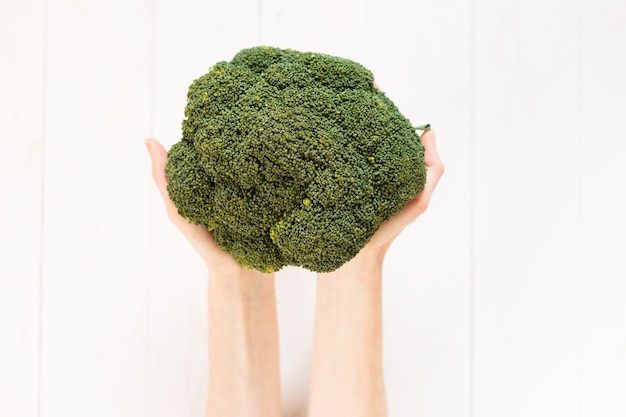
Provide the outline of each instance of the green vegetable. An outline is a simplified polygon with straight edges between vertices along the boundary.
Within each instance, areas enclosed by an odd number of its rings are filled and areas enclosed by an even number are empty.
[[[183,138],[170,149],[166,168],[169,194],[182,216],[213,231],[216,242],[226,251],[232,254],[242,266],[266,272],[276,271],[287,265],[302,266],[316,272],[333,271],[355,256],[371,238],[381,223],[395,215],[423,189],[425,181],[424,149],[415,130],[384,93],[374,88],[372,73],[358,63],[339,57],[266,47],[241,50],[230,62],[219,62],[190,86],[183,124]]]

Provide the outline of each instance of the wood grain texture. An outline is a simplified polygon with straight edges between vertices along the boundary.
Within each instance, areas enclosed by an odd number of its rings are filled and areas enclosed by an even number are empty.
[[[44,37],[45,6],[42,0],[30,0],[14,4],[0,1],[0,54],[2,58],[0,84],[0,206],[0,415],[14,417],[36,417],[38,412],[40,301],[42,195],[42,171],[44,136],[44,114],[43,99],[45,86]]]
[[[168,147],[179,140],[188,85],[217,61],[228,60],[240,49],[260,44],[329,53],[354,59],[370,68],[385,92],[414,124],[432,123],[446,170],[428,212],[402,234],[387,256],[383,294],[385,363],[390,416],[621,417],[626,414],[626,325],[625,200],[620,189],[626,174],[622,123],[626,116],[626,4],[620,0],[498,2],[494,0],[392,1],[237,0],[230,2],[143,0],[122,1],[28,0],[0,3],[0,279],[0,416],[5,417],[204,416],[207,381],[207,338],[206,267],[168,221],[152,181],[143,139],[151,134]],[[306,416],[315,294],[313,273],[288,267],[277,276],[284,406],[286,417]]]
[[[581,398],[581,409],[583,417],[614,417],[626,415],[624,396],[626,389],[626,278],[626,200],[622,191],[626,175],[624,129],[623,125],[626,118],[626,51],[626,5],[623,1],[605,0],[600,2],[583,1],[581,25],[581,102],[582,118],[581,122],[583,165],[582,176],[582,257],[584,261],[582,276],[582,309],[580,317],[582,337],[581,366],[582,387]]]
[[[391,248],[385,262],[383,299],[386,380],[390,416],[467,416],[469,412],[470,330],[469,310],[470,290],[470,265],[471,107],[470,2],[462,0],[448,0],[439,2],[370,1],[368,10],[367,37],[368,41],[367,60],[383,90],[415,126],[430,122],[437,134],[437,147],[447,169],[433,197],[429,211],[403,232]]]
[[[146,389],[148,340],[148,232],[149,189],[145,173],[148,169],[142,137],[148,129],[150,117],[150,85],[151,3],[146,1],[83,2],[67,0],[49,0],[47,65],[48,71],[45,190],[46,211],[44,264],[41,416],[144,416],[149,397]]]
[[[261,17],[260,42],[265,45],[304,51],[320,52],[352,59],[362,63],[366,55],[367,41],[366,33],[367,15],[366,3],[356,0],[347,0],[339,2],[329,0],[311,1],[265,0],[261,2],[260,19]]]
[[[578,321],[581,259],[579,255],[580,205],[579,182],[581,158],[579,154],[579,133],[578,10],[562,1],[499,2],[490,0],[477,0],[476,4],[475,167],[475,257],[474,376],[474,416],[577,416],[579,389],[579,342]]]

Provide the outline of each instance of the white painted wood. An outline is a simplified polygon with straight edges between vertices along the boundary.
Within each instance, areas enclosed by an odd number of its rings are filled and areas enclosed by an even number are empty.
[[[10,417],[37,417],[39,373],[40,279],[42,160],[43,147],[44,39],[44,2],[39,0],[15,3],[0,2],[0,54],[2,61],[0,68],[0,285],[0,415]]]
[[[626,415],[626,325],[626,219],[626,199],[622,191],[626,173],[626,165],[623,157],[626,152],[623,130],[626,119],[626,48],[626,2],[613,0],[605,0],[600,2],[582,1],[581,39],[582,77],[581,90],[583,167],[582,172],[582,206],[583,232],[582,255],[583,259],[581,329],[582,333],[581,368],[582,384],[581,401],[583,417],[614,417]]]
[[[261,0],[261,27],[260,40],[262,44],[283,48],[332,54],[363,62],[366,56],[366,44],[367,6],[363,1],[355,0],[334,1],[330,0],[311,1],[267,0]]]
[[[354,0],[337,2],[331,0],[313,1],[263,0],[261,6],[260,44],[303,51],[321,52],[353,59],[358,62],[364,62],[366,43],[365,30],[367,11],[362,2]],[[308,405],[309,384],[311,365],[316,284],[315,274],[302,269],[290,267],[277,273],[277,301],[280,331],[281,375],[284,416],[305,416]]]
[[[88,1],[48,0],[48,8],[46,169],[45,198],[46,203],[43,302],[42,383],[41,415],[46,417],[101,416],[143,416],[150,399],[147,388],[149,297],[148,266],[149,230],[148,226],[149,186],[145,173],[148,169],[143,142],[149,127],[151,92],[151,32],[152,6],[149,1],[139,0]]]
[[[475,297],[473,415],[482,417],[509,416],[555,417],[577,415],[579,391],[579,300],[581,260],[579,249],[579,181],[580,177],[579,132],[578,10],[569,2],[559,0],[516,2],[477,0],[475,13],[476,45],[475,124],[476,128],[474,197],[475,201]]]
[[[433,237],[442,227],[432,227],[399,242],[389,256],[386,271],[385,313],[394,317],[385,321],[386,364],[391,415],[414,415],[416,409],[426,415],[462,415],[468,411],[469,351],[469,274],[469,142],[465,136],[469,130],[469,54],[468,39],[459,28],[469,29],[469,4],[457,1],[433,6],[429,10],[401,2],[394,4],[373,1],[368,9],[362,2],[271,2],[263,1],[262,40],[264,44],[323,52],[349,57],[370,66],[376,73],[397,81],[395,94],[391,98],[404,104],[405,113],[410,117],[421,113],[423,117],[440,118],[442,124],[456,126],[441,132],[450,135],[449,149],[454,149],[452,162],[456,173],[448,188],[449,212],[439,218],[449,226],[449,217],[457,218],[448,236]],[[281,341],[286,416],[302,410],[306,400],[306,392],[310,361],[301,362],[301,372],[292,373],[290,360],[295,352],[309,350],[312,317],[309,312],[313,306],[309,291],[313,290],[311,282],[296,283],[289,281],[290,292],[297,286],[302,297],[308,295],[295,315],[284,309],[281,313],[281,333],[291,335],[302,335],[299,340],[288,336]],[[445,17],[450,26],[443,36],[437,37],[438,44],[432,40],[408,44],[406,33],[415,33],[415,38],[435,30],[434,23],[415,28],[421,14]],[[429,281],[402,280],[415,257],[416,245],[427,254],[419,273],[429,277]],[[419,71],[419,64],[428,53],[443,59],[423,72],[424,83],[415,82],[415,73]],[[452,327],[451,332],[443,336],[435,327],[444,324]],[[446,301],[435,303],[429,300],[435,290]],[[439,77],[442,72],[447,75],[437,83],[431,83],[432,77]],[[431,286],[431,295],[425,294],[421,285]],[[451,251],[458,262],[453,265],[448,261]],[[421,294],[426,298],[417,304],[414,297]],[[450,245],[449,235],[453,236],[457,244]],[[434,315],[442,319],[435,324],[431,319]],[[433,384],[434,380],[449,381],[445,384]],[[466,72],[453,71],[463,65]],[[423,103],[414,98],[427,96]],[[290,270],[283,275],[286,284]],[[404,10],[400,17],[396,11],[400,9]],[[415,291],[407,291],[407,284]],[[400,50],[404,42],[406,50]]]
[[[154,185],[150,183],[151,203],[150,282],[149,364],[151,401],[148,407],[150,416],[204,416],[208,381],[207,270],[192,248],[167,220],[161,199]],[[188,88],[192,81],[205,73],[216,62],[230,60],[240,49],[258,44],[258,0],[240,0],[224,2],[202,2],[190,0],[174,2],[157,0],[155,28],[155,85],[153,135],[168,148],[181,139],[181,127]],[[144,177],[150,177],[147,170]]]
[[[367,60],[382,88],[414,125],[431,123],[437,134],[439,151],[446,167],[446,172],[435,193],[428,212],[407,228],[390,249],[384,268],[384,330],[386,381],[391,416],[467,416],[469,412],[470,332],[470,264],[471,112],[470,2],[465,0],[447,0],[438,2],[370,1],[367,37],[368,41]]]
[[[390,416],[469,416],[546,416],[620,417],[626,414],[626,325],[625,200],[621,194],[626,149],[620,133],[626,113],[626,52],[626,6],[621,0],[581,1],[581,10],[562,0],[519,2],[448,0],[432,3],[331,1],[238,0],[234,2],[94,1],[48,0],[47,24],[42,0],[0,4],[0,145],[0,400],[0,416],[19,417],[55,416],[203,416],[207,382],[206,267],[167,221],[152,181],[142,139],[150,133],[168,146],[179,140],[188,84],[217,61],[230,59],[241,48],[261,44],[332,53],[358,60],[373,70],[386,93],[415,124],[431,122],[438,134],[438,146],[447,169],[428,212],[402,234],[387,256],[384,293],[385,364]],[[312,273],[289,267],[277,275],[285,416],[306,415],[315,284]],[[474,332],[471,346],[470,313],[472,262],[474,266]],[[40,301],[43,307],[41,353],[38,340]],[[42,357],[41,404],[38,399],[39,353]],[[472,57],[472,15],[477,43]]]

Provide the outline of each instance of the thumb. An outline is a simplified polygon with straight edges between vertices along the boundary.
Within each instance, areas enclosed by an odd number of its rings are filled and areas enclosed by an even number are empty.
[[[178,211],[174,204],[170,199],[167,189],[168,181],[165,171],[165,167],[167,162],[167,152],[161,143],[154,139],[146,139],[145,142],[146,147],[150,155],[152,163],[152,176],[156,184],[165,205],[166,211],[171,220],[175,222],[175,223],[179,221]]]
[[[167,153],[163,145],[154,139],[146,139],[145,144],[151,158],[152,166],[152,176],[161,193],[167,188],[167,179],[165,173],[165,166],[167,162]]]

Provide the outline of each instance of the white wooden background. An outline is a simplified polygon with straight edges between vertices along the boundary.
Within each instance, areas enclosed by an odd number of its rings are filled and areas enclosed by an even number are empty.
[[[202,416],[207,383],[207,338],[206,271],[188,245],[168,223],[151,179],[143,139],[151,135],[170,145],[179,140],[187,85],[215,62],[230,59],[241,48],[262,44],[338,54],[361,62],[372,69],[380,85],[414,123],[433,123],[447,170],[428,212],[405,232],[388,255],[384,284],[385,367],[391,417],[626,417],[626,141],[622,124],[626,119],[626,1],[622,0],[320,0],[316,1],[262,0],[199,1],[195,0],[0,0],[0,417]],[[314,276],[290,267],[278,274],[278,294],[285,417],[305,416],[312,335]]]

